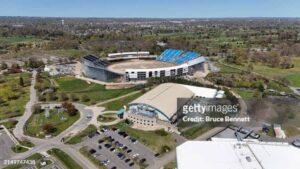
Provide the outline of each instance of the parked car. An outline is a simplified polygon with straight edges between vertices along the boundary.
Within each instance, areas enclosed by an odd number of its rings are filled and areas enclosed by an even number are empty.
[[[113,145],[110,144],[106,144],[104,146],[107,148],[109,148]]]
[[[146,162],[146,159],[144,158],[139,161],[141,164],[142,164]]]
[[[157,157],[160,156],[160,155],[161,154],[157,153],[153,156]]]
[[[91,149],[89,150],[90,154],[92,154],[96,153],[96,150],[95,149]]]

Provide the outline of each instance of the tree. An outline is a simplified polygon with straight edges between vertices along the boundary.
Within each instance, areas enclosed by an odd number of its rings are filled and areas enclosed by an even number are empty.
[[[1,68],[0,66],[1,70],[4,70],[8,68],[8,65],[4,62],[2,62],[1,64]]]
[[[42,127],[43,131],[47,134],[50,134],[56,132],[57,129],[50,123],[46,123],[48,124],[44,124]]]
[[[24,87],[24,81],[22,76],[20,76],[19,81],[19,85],[23,87]]]
[[[82,103],[83,102],[87,102],[91,100],[90,99],[87,95],[82,95],[81,98]]]
[[[63,105],[62,106],[66,111],[69,115],[70,116],[75,116],[77,114],[77,110],[73,104],[69,102],[65,102],[61,104]]]

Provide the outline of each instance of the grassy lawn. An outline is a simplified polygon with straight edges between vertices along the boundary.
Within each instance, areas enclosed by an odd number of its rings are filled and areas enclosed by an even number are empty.
[[[161,132],[155,131],[145,131],[131,128],[129,125],[124,122],[121,122],[117,124],[110,127],[115,127],[120,129],[121,130],[126,132],[131,136],[135,138],[140,142],[154,151],[162,154],[166,152],[162,152],[163,148],[166,146],[168,146],[171,150],[175,148],[176,146],[176,142],[175,138],[169,133],[165,132],[164,131],[162,135]]]
[[[5,37],[1,37],[0,35],[0,44],[8,44],[23,43],[32,42],[41,41],[41,39],[31,36],[19,36]]]
[[[8,121],[6,122],[0,123],[0,125],[1,125],[5,126],[8,130],[13,129],[15,127],[17,120],[16,122]]]
[[[94,125],[89,125],[88,127],[73,137],[69,139],[66,143],[69,144],[76,144],[81,142],[83,138],[87,136],[92,133],[94,133],[98,130],[97,129]]]
[[[89,52],[84,50],[76,49],[62,49],[58,50],[55,50],[45,51],[46,53],[58,56],[68,57],[73,56],[71,57],[79,58],[83,56],[88,54]]]
[[[43,113],[33,114],[30,118],[26,124],[25,131],[28,135],[41,138],[45,137],[45,135],[42,128],[44,124],[51,124],[56,128],[55,132],[52,133],[52,136],[56,136],[57,135],[66,129],[73,124],[79,119],[80,115],[78,112],[77,115],[73,116],[69,116],[67,113],[63,112],[58,113],[54,111],[50,111],[50,116],[48,119],[45,115],[45,113]]]
[[[91,162],[97,166],[97,168],[102,169],[106,169],[106,167],[100,164],[98,159],[97,159],[93,156],[91,155],[87,149],[87,147],[81,147],[83,148],[79,148],[81,149],[79,150],[81,154],[88,158]]]
[[[15,145],[11,147],[12,151],[16,153],[22,153],[28,151],[28,149],[18,145]]]
[[[128,103],[129,103],[142,95],[144,94],[142,92],[138,92],[140,93],[137,93],[133,95],[129,96],[125,98],[120,99],[115,101],[110,102],[100,106],[104,106],[106,109],[107,110],[119,110],[121,107],[122,109],[125,104],[127,107]]]
[[[300,87],[300,58],[298,57],[297,57],[292,58],[292,59],[294,66],[294,68],[287,69],[275,68],[269,67],[258,63],[253,65],[253,71],[266,76],[276,79],[280,79],[284,78],[288,80],[292,86]],[[224,71],[226,72],[227,70],[226,69],[228,68],[223,68],[226,66],[222,66],[221,68],[222,72]],[[244,68],[244,67],[236,65],[231,65],[239,68]],[[233,68],[229,68],[227,69],[232,69]]]
[[[66,168],[71,169],[82,169],[77,162],[73,159],[67,154],[61,150],[56,148],[54,148],[52,149],[47,151],[47,153],[48,153],[55,156],[58,159],[64,164]]]
[[[181,133],[182,135],[183,136],[188,139],[194,139],[206,132],[210,130],[211,128],[212,130],[212,127],[201,125],[197,125],[192,127],[191,127]]]
[[[300,129],[295,126],[289,125],[287,124],[283,126],[283,129],[287,137],[291,137],[295,136],[300,135]]]
[[[89,84],[85,81],[69,76],[63,76],[65,77],[61,77],[55,78],[55,80],[59,86],[57,94],[64,93],[68,95],[74,94],[72,95],[76,95],[80,100],[78,101],[87,104],[92,104],[106,100],[118,97],[132,92],[135,91],[135,88],[123,89],[115,89],[107,90],[104,85],[97,84],[93,83]],[[80,99],[84,96],[83,95],[87,96],[89,100]]]
[[[0,120],[13,117],[20,116],[22,115],[25,109],[25,106],[29,99],[29,92],[30,80],[31,74],[27,73],[19,73],[17,74],[5,75],[1,75],[0,80]],[[19,81],[20,77],[22,77],[24,82],[24,87],[19,85]]]
[[[287,69],[273,68],[265,66],[259,64],[255,64],[254,67],[254,71],[273,78],[285,78],[290,82],[292,86],[295,86],[300,87],[300,59],[299,57],[295,57],[291,60],[293,60],[294,68]]]
[[[164,169],[176,169],[177,168],[177,164],[176,161],[173,161],[164,166]]]
[[[241,89],[237,88],[233,88],[232,90],[242,97],[244,99],[249,99],[253,98],[254,91],[253,90]]]
[[[28,140],[24,140],[20,141],[19,139],[19,143],[24,146],[29,147],[34,147],[34,144]]]
[[[117,118],[116,114],[112,113],[108,114],[99,115],[97,119],[99,122],[104,122],[105,123],[115,121]]]

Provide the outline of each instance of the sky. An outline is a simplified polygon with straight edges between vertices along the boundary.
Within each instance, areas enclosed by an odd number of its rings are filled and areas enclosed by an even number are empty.
[[[300,0],[0,0],[0,16],[29,16],[52,17],[94,17],[105,18],[109,17],[120,18],[118,17],[129,18],[133,17],[136,18],[213,18],[236,17],[300,17]]]

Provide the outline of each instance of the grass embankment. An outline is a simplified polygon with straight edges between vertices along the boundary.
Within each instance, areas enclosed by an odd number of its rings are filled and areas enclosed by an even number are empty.
[[[176,169],[177,168],[177,164],[176,161],[173,161],[164,166],[164,169]]]
[[[118,100],[114,101],[101,105],[102,107],[103,105],[106,109],[107,110],[119,110],[121,107],[122,109],[125,104],[127,107],[128,103],[129,103],[136,99],[137,98],[143,95],[143,93],[141,92],[134,94],[124,98],[122,98]]]
[[[63,163],[66,168],[71,169],[82,169],[80,165],[73,159],[67,154],[63,151],[59,149],[55,148],[52,149],[47,151],[47,153],[52,155],[54,156]]]
[[[11,147],[12,151],[15,153],[22,153],[28,151],[28,149],[23,147],[19,145],[15,145]]]
[[[66,129],[72,125],[79,119],[80,115],[78,112],[75,116],[69,116],[67,113],[63,112],[56,112],[52,110],[50,112],[50,117],[46,117],[45,113],[43,113],[33,114],[27,122],[25,128],[25,133],[31,136],[42,138],[44,138],[46,134],[45,134],[43,130],[43,126],[46,124],[51,124],[55,129],[56,130],[51,133],[52,136],[56,136]]]
[[[206,132],[210,130],[211,129],[213,128],[205,125],[196,125],[194,126],[189,128],[185,130],[181,133],[181,135],[188,139],[194,139]]]
[[[114,127],[118,128],[123,131],[125,131],[129,135],[135,138],[140,142],[154,151],[162,154],[175,148],[176,146],[176,141],[174,137],[171,134],[161,130],[153,131],[145,131],[131,128],[129,125],[124,122],[121,122],[117,124],[109,127]]]
[[[99,122],[107,123],[108,122],[112,122],[116,120],[118,118],[116,114],[114,113],[105,113],[107,114],[99,115],[97,119]]]
[[[80,143],[83,139],[84,137],[88,136],[88,135],[96,132],[97,130],[97,128],[93,125],[89,125],[88,127],[73,137],[69,139],[66,143],[69,144],[75,144]]]
[[[0,81],[0,120],[1,120],[18,116],[21,116],[25,110],[25,106],[26,104],[29,100],[29,92],[30,80],[31,74],[27,73],[16,73],[18,74],[2,75],[1,74]],[[24,83],[22,87],[19,83],[20,79],[22,76]]]

